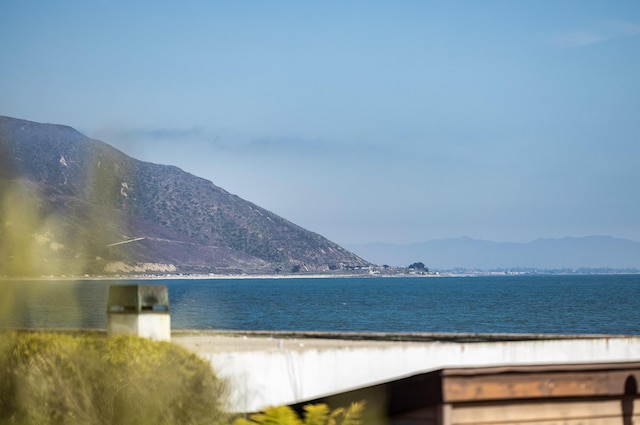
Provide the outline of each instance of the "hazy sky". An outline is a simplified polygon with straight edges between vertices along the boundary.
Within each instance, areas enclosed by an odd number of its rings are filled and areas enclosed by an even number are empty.
[[[640,1],[290,1],[148,1],[102,0],[54,1],[0,0],[0,114],[36,121],[67,124],[143,160],[177,166],[339,243],[393,242],[402,243],[461,236],[501,241],[528,241],[538,238],[605,234],[640,241]]]

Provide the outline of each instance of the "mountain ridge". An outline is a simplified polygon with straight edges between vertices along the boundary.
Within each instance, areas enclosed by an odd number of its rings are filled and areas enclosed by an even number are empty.
[[[432,269],[449,270],[461,268],[482,270],[503,269],[577,269],[581,268],[640,269],[640,242],[603,235],[593,235],[584,237],[540,238],[526,243],[512,242],[497,242],[465,237],[439,239],[417,243],[403,244],[374,243],[366,244],[343,244],[350,250],[378,264],[382,261],[386,264],[396,266],[405,266],[416,261],[422,261]]]
[[[0,116],[0,199],[4,218],[0,232],[0,275],[49,274],[89,274],[142,272],[203,273],[286,273],[296,271],[348,270],[369,265],[366,261],[338,245],[275,214],[224,190],[208,180],[195,176],[176,167],[140,161],[99,140],[89,138],[71,127],[57,124],[46,124]]]

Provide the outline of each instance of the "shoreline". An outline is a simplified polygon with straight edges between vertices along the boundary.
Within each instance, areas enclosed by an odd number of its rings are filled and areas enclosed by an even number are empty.
[[[332,278],[388,278],[413,277],[417,278],[440,277],[447,277],[458,276],[451,274],[430,274],[426,275],[406,274],[391,274],[387,275],[373,274],[280,274],[276,275],[264,274],[258,274],[254,275],[246,274],[201,274],[183,275],[179,274],[173,275],[140,275],[118,276],[51,276],[29,277],[14,277],[0,276],[0,281],[108,281],[112,280],[116,281],[121,280],[225,280],[268,279],[309,279]]]
[[[421,274],[402,273],[392,274],[325,274],[321,273],[303,274],[193,274],[137,275],[123,275],[113,276],[97,275],[69,276],[64,275],[58,276],[21,277],[0,276],[0,282],[5,281],[114,281],[141,280],[153,280],[157,281],[168,280],[236,280],[259,279],[269,280],[284,279],[321,279],[344,278],[365,278],[369,279],[388,278],[441,278],[445,277],[454,278],[498,277],[533,276],[574,276],[597,275],[639,275],[640,271],[615,270],[607,272],[600,271],[586,272],[556,272],[550,271],[528,272],[510,272],[506,271],[496,272],[479,271],[459,272],[440,272]]]

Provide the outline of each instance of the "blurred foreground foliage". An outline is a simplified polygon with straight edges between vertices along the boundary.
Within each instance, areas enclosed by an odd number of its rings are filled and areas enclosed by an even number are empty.
[[[364,402],[351,403],[349,408],[339,408],[332,410],[325,404],[308,404],[303,407],[304,411],[303,417],[301,419],[292,408],[288,406],[281,406],[268,408],[262,412],[250,415],[249,419],[241,418],[237,418],[232,425],[360,425],[362,413],[364,408]]]
[[[87,334],[76,336],[58,333],[41,333],[0,331],[0,424],[58,425],[77,424],[116,424],[129,425],[164,424],[211,424],[228,423],[232,420],[224,411],[226,396],[226,385],[215,376],[209,364],[195,355],[174,344],[127,336],[106,337]]]

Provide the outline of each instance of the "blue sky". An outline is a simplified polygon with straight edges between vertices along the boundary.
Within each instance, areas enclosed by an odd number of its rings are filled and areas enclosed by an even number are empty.
[[[36,121],[67,124],[143,160],[177,166],[339,243],[393,242],[404,243],[463,236],[499,241],[513,241],[604,234],[640,241],[640,1],[478,1],[456,2],[408,1],[132,1],[108,0],[55,1],[1,0],[0,9],[0,114]]]

